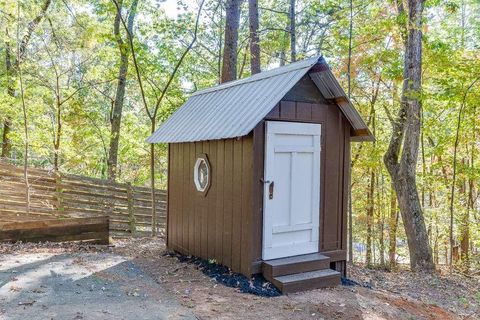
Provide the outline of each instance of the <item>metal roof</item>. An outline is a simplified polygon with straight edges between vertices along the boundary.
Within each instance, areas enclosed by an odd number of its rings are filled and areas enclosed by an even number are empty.
[[[259,73],[250,77],[230,82],[196,92],[168,119],[146,140],[150,143],[171,143],[201,141],[240,137],[248,134],[276,105],[297,82],[312,69],[310,75],[322,94],[328,99],[344,99],[337,102],[356,131],[368,133],[364,136],[371,136],[366,125],[358,113],[350,103],[322,57],[316,57],[290,64],[286,66]],[[318,77],[314,73],[320,73],[325,75]],[[316,72],[314,66],[322,68]]]

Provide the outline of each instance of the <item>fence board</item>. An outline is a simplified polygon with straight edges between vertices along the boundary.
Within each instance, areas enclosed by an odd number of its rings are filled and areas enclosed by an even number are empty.
[[[33,242],[54,241],[58,242],[63,241],[82,241],[86,240],[102,244],[108,244],[109,240],[109,224],[108,217],[98,217],[94,218],[73,218],[62,220],[51,219],[45,220],[8,222],[0,225],[0,241],[24,241]]]

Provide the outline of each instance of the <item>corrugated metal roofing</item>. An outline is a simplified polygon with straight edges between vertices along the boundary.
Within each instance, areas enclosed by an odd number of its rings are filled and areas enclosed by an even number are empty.
[[[296,83],[317,63],[326,64],[322,57],[315,57],[310,59],[290,64],[286,66],[257,74],[247,78],[226,83],[194,93],[183,106],[182,106],[146,140],[150,143],[157,143],[166,142],[171,143],[200,141],[232,138],[247,135],[275,106]],[[312,78],[322,93],[329,88],[338,89],[338,87],[327,85],[333,81],[339,87],[338,83],[332,75],[323,80],[318,80],[321,86]],[[348,103],[354,114],[360,118],[360,123],[347,116],[355,129],[368,129],[356,110]],[[328,67],[322,72],[331,73]]]

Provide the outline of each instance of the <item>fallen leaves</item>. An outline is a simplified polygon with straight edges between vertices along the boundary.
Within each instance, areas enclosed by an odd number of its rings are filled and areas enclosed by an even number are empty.
[[[18,286],[14,285],[12,285],[11,287],[10,285],[9,291],[12,292],[20,292],[22,288]]]
[[[137,289],[135,289],[132,291],[127,291],[126,294],[128,296],[138,297],[140,296],[139,291],[139,289],[135,288]]]
[[[470,315],[472,311],[476,312],[480,312],[480,300],[475,298],[475,293],[480,292],[480,278],[472,279],[468,279],[458,274],[452,274],[445,272],[440,272],[432,274],[428,273],[417,273],[409,271],[406,267],[400,266],[400,270],[389,272],[379,270],[369,269],[358,265],[348,267],[350,277],[362,283],[370,282],[375,290],[390,294],[394,294],[403,298],[407,298],[433,305],[439,306],[454,313],[464,316]]]
[[[87,262],[83,257],[84,253],[111,252],[133,262],[121,267],[133,281],[150,278],[167,290],[173,292],[182,305],[189,308],[200,318],[246,319],[255,318],[269,318],[294,320],[307,319],[356,319],[364,317],[391,319],[390,315],[399,313],[398,319],[421,315],[426,319],[433,319],[437,314],[439,319],[444,319],[451,314],[460,313],[465,314],[468,319],[477,319],[480,300],[480,292],[477,279],[465,278],[461,276],[413,274],[405,270],[391,273],[379,270],[371,270],[356,266],[349,267],[350,277],[361,284],[368,281],[374,289],[367,289],[360,285],[342,286],[329,290],[318,290],[273,298],[267,298],[244,294],[233,288],[229,288],[207,276],[196,265],[189,263],[180,263],[177,259],[161,256],[165,248],[162,238],[145,239],[137,238],[117,241],[114,248],[99,248],[77,244],[62,245],[58,244],[22,244],[10,245],[9,250],[14,247],[24,249],[15,253],[28,252],[69,253],[73,258],[71,265],[81,265]],[[109,297],[113,293],[122,300],[130,299],[137,301],[147,295],[152,295],[148,288],[134,282],[119,293],[112,289],[111,282],[123,281],[113,273],[99,271],[95,273],[94,283],[83,284],[77,283],[72,292],[79,300],[81,294]],[[15,285],[21,283],[23,270],[16,267],[19,271],[13,270],[7,279],[11,280],[10,293],[28,289]],[[28,298],[21,296],[21,306],[27,308],[35,303],[32,299],[38,299],[37,305],[41,305],[43,297],[33,295]],[[40,294],[45,292],[45,287],[39,286],[24,292]],[[145,277],[138,271],[138,267],[146,272]],[[5,250],[5,246],[0,245],[0,251]],[[246,286],[254,285],[250,280]],[[164,297],[160,295],[154,299]]]

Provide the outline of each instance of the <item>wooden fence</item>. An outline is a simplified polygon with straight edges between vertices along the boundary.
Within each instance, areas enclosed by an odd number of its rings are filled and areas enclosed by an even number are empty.
[[[56,175],[52,172],[46,170],[30,168],[28,170],[30,197],[30,209],[27,213],[27,194],[23,172],[23,168],[0,162],[0,216],[15,216],[32,215],[37,216],[67,218],[108,216],[110,220],[110,231],[113,236],[126,236],[137,233],[152,232],[152,211],[151,192],[150,188],[131,186],[130,184],[116,183],[104,180],[75,175],[65,174]],[[166,192],[162,190],[156,190],[157,230],[165,227],[166,215]]]

